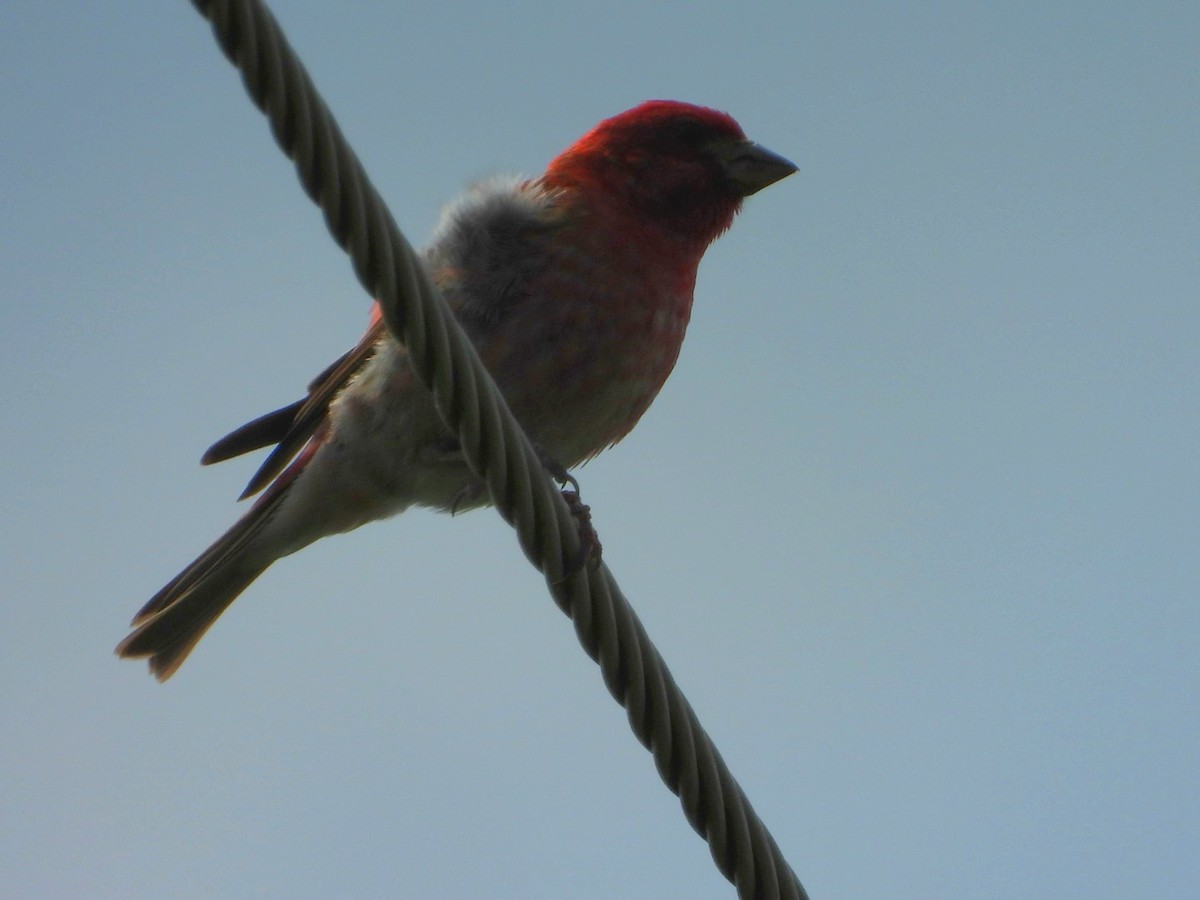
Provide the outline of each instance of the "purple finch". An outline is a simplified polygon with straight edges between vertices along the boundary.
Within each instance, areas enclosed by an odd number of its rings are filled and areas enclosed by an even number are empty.
[[[677,102],[651,101],[600,123],[551,162],[543,176],[529,180],[494,180],[478,186],[449,206],[422,261],[487,366],[515,416],[546,458],[564,469],[588,459],[626,436],[649,406],[676,362],[691,309],[698,264],[708,245],[729,227],[744,198],[796,171],[790,162],[748,141],[735,120],[723,113]],[[414,378],[403,346],[387,331],[376,307],[364,338],[311,383],[305,399],[254,420],[216,443],[202,458],[208,464],[274,444],[275,448],[249,484],[243,498],[267,488],[243,517],[148,602],[133,620],[134,631],[116,648],[121,657],[145,657],[160,681],[172,675],[210,626],[244,589],[274,562],[327,535],[400,513],[414,504],[448,510],[485,505],[487,491],[466,465],[453,435],[444,426],[426,389]]]

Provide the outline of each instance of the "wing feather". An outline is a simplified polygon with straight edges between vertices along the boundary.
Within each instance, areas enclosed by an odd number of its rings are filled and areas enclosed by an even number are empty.
[[[252,420],[214,443],[202,456],[201,462],[206,465],[225,460],[274,444],[274,449],[256,472],[238,499],[244,499],[257,493],[278,476],[315,433],[325,419],[331,402],[373,356],[379,340],[386,328],[381,318],[374,314],[369,328],[357,345],[328,367],[309,384],[308,397]]]

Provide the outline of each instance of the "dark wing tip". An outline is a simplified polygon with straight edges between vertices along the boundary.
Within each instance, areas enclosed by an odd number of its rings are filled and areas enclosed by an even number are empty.
[[[307,398],[261,416],[236,429],[216,442],[206,450],[201,459],[201,465],[208,465],[235,457],[279,442],[285,437],[292,426],[299,412],[307,402]]]

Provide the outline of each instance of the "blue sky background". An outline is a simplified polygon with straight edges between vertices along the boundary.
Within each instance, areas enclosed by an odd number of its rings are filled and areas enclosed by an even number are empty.
[[[534,172],[596,121],[653,96],[691,100],[732,111],[752,137],[798,162],[799,174],[757,196],[705,259],[681,362],[635,434],[579,473],[610,565],[719,747],[814,898],[1193,897],[1200,893],[1200,600],[1197,389],[1200,385],[1200,8],[1193,3],[520,3],[341,4],[277,0],[276,12],[405,232],[420,245],[444,203],[471,180],[498,172]],[[9,0],[0,5],[0,381],[0,586],[0,894],[9,897],[733,897],[503,522],[486,510],[453,519],[421,511],[321,543],[275,567],[236,604],[166,687],[110,654],[134,610],[232,521],[254,459],[201,470],[198,454],[233,425],[289,401],[362,331],[369,304],[200,17],[186,3],[56,4]]]

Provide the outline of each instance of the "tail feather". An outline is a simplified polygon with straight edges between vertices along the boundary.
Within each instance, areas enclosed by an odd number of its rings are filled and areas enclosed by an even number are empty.
[[[295,466],[291,474],[278,480],[243,517],[192,563],[149,600],[132,620],[133,631],[115,649],[121,658],[147,658],[151,672],[162,682],[170,677],[220,615],[280,555],[262,544],[254,545],[307,457],[303,457]]]
[[[224,611],[267,566],[263,565],[250,568],[229,568],[211,572],[159,612],[142,621],[116,648],[116,653],[123,658],[147,658],[150,670],[159,681],[164,681],[176,671],[201,638]]]

